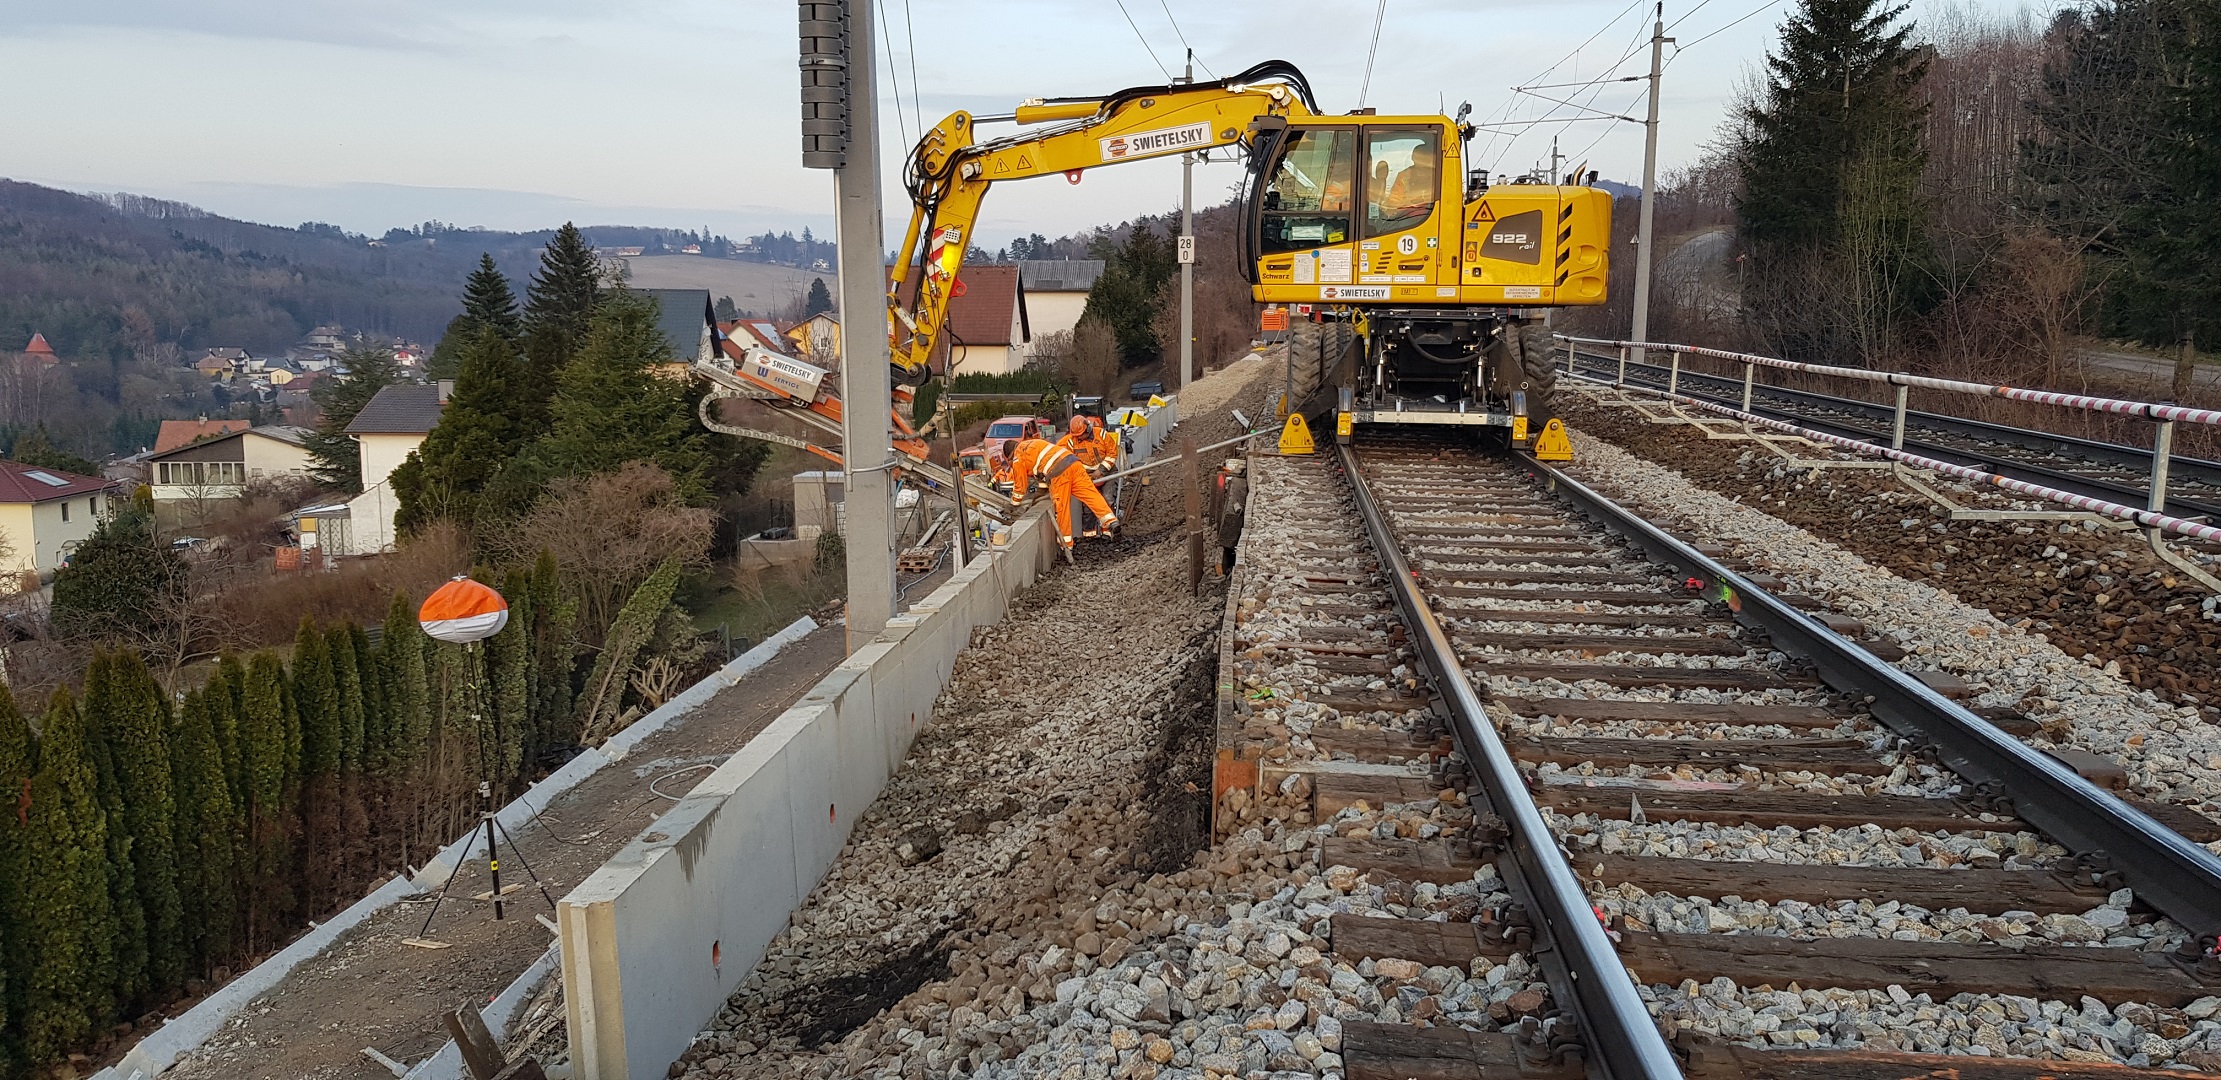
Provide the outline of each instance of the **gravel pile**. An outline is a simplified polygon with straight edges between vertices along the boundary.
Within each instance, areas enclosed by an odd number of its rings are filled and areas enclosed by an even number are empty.
[[[1165,542],[1118,561],[1086,560],[1035,585],[1001,624],[978,631],[899,774],[859,822],[839,860],[674,1074],[692,1076],[861,1076],[923,1050],[925,1018],[967,1008],[986,1039],[965,1050],[1025,1046],[1032,1036],[1014,1020],[1046,997],[1039,955],[1054,943],[1070,957],[1123,953],[1146,935],[1167,935],[1181,922],[1169,884],[1137,889],[1144,868],[1167,859],[1180,866],[1203,840],[1199,823],[1208,802],[1175,786],[1206,777],[1216,613],[1213,599],[1188,597],[1180,544]],[[1076,919],[1113,891],[1125,899],[1119,917],[1056,939],[1042,925],[1050,914]],[[1106,634],[1105,614],[1115,612],[1123,631]]]
[[[2130,890],[2119,890],[2104,904],[2079,914],[2055,913],[2039,916],[2026,911],[1971,912],[1962,908],[1935,912],[1894,901],[1877,904],[1868,900],[1818,904],[1677,897],[1624,884],[1599,892],[1596,903],[1610,916],[1624,916],[1626,929],[1686,933],[1741,933],[1802,939],[1878,937],[1974,944],[1993,943],[2019,949],[2030,945],[2097,946],[2155,951],[2172,949],[2186,933],[2178,924],[2159,916],[2130,910],[2133,900]]]
[[[1947,869],[1961,866],[2014,869],[2044,869],[2067,852],[2062,848],[2031,832],[1921,832],[1907,828],[1887,829],[1874,825],[1840,829],[1779,827],[1773,829],[1692,821],[1634,822],[1585,814],[1569,815],[1543,808],[1554,832],[1577,862],[1585,850],[1606,854],[1716,859],[1783,864],[1808,864]],[[1630,795],[1639,806],[1640,792]]]
[[[2069,524],[1953,523],[1938,521],[1925,508],[1879,511],[1873,500],[1892,493],[1864,489],[1877,479],[1854,473],[1825,473],[1818,479],[1784,476],[1769,489],[1789,499],[1755,510],[1599,438],[1584,437],[1573,473],[1677,529],[1727,544],[1738,555],[1899,642],[1908,652],[1905,669],[1939,668],[1961,674],[1978,693],[1977,704],[2015,707],[2043,726],[2030,742],[2088,750],[2117,759],[2128,769],[2132,789],[2147,796],[2221,811],[2221,730],[2194,704],[2163,701],[2157,659],[2171,650],[2140,640],[2158,626],[2196,642],[2215,640],[2214,629],[2197,614],[2199,599],[2163,584],[2168,572],[2121,534]],[[1933,550],[1894,573],[1775,515],[1794,507],[1797,519],[1885,562],[1901,562],[1908,546]],[[1693,467],[1720,450],[1685,436],[1671,448]],[[2038,582],[2044,603],[1994,588],[1999,578]],[[1964,589],[2015,620],[2012,624],[1937,587]],[[2064,650],[2052,640],[2086,643],[2103,632],[2110,660],[2077,645]],[[1798,490],[1808,484],[1815,490],[1857,494],[1860,501],[1823,500]],[[2141,665],[2134,677],[2161,690],[2133,686],[2122,674],[2123,655]],[[2130,598],[2149,610],[2108,614],[2106,608]],[[2060,572],[2038,581],[2026,566],[2043,561]],[[1664,438],[1622,423],[1613,433]],[[1609,415],[1591,407],[1582,415],[1610,425]],[[2192,671],[2190,659],[2180,655],[2169,667]],[[1937,586],[1899,576],[1910,571],[1933,579]],[[1752,460],[1761,477],[1772,472],[1761,456]],[[2155,608],[2154,589],[2173,599]]]

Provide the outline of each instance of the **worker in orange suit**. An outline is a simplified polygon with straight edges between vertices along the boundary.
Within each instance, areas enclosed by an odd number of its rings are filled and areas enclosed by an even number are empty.
[[[1067,433],[1056,444],[1068,451],[1088,470],[1090,481],[1115,471],[1118,457],[1119,439],[1084,415],[1076,414],[1070,418]],[[1093,526],[1096,519],[1089,516],[1093,512],[1082,506],[1071,507],[1071,513],[1081,527],[1081,537],[1095,537],[1099,531]]]
[[[1052,510],[1059,529],[1059,541],[1067,559],[1071,562],[1074,540],[1072,509],[1075,500],[1095,513],[1107,531],[1114,531],[1120,526],[1117,516],[1096,488],[1085,467],[1069,450],[1040,438],[1032,438],[1019,443],[1012,456],[1012,502],[1014,511],[1023,505],[1035,479],[1045,480]]]

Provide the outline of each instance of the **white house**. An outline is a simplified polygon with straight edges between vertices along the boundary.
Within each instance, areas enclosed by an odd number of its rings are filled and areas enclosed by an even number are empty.
[[[395,543],[395,521],[399,507],[390,482],[391,475],[423,442],[438,423],[453,386],[451,380],[431,385],[400,384],[383,387],[344,430],[358,445],[364,491],[343,504],[312,508],[318,512],[302,514],[319,522],[316,528],[303,530],[303,545],[310,546],[311,537],[331,555],[365,555],[391,550]]]
[[[307,475],[311,461],[304,442],[308,429],[277,425],[265,425],[219,435],[148,456],[153,498],[158,502],[202,501],[235,498],[251,480],[286,475]]]
[[[1089,292],[1105,270],[1104,260],[1024,260],[1017,263],[1021,275],[1031,333],[1036,338],[1049,334],[1073,331],[1083,312]]]
[[[52,573],[76,546],[92,534],[101,515],[111,509],[120,485],[109,480],[0,459],[0,535],[4,535],[8,550],[0,571],[15,579],[34,574],[42,578]]]

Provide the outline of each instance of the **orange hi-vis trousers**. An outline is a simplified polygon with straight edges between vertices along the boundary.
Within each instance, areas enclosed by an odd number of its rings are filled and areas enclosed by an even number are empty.
[[[1118,519],[1089,476],[1086,469],[1074,463],[1048,480],[1048,494],[1058,526],[1062,546],[1069,548],[1074,544],[1074,499],[1091,510],[1106,529],[1116,524]]]

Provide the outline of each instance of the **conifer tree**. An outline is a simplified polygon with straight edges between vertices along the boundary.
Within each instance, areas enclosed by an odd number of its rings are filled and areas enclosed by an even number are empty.
[[[822,278],[814,278],[805,299],[804,319],[822,313],[831,312],[834,306],[832,298]]]
[[[531,738],[530,682],[528,674],[530,655],[530,609],[519,610],[521,605],[512,603],[512,616],[501,631],[485,642],[486,669],[489,685],[489,700],[493,715],[492,734],[498,751],[492,776],[500,786],[519,776]],[[525,594],[525,575],[513,571],[505,578],[502,591],[508,596],[521,599]]]
[[[192,969],[205,976],[233,958],[235,811],[212,721],[211,699],[224,691],[203,689],[190,692],[179,712],[170,742],[173,785],[177,810],[178,889]]]
[[[138,886],[130,815],[117,759],[116,718],[125,710],[118,656],[101,651],[90,661],[84,681],[82,707],[71,710],[81,725],[83,755],[92,768],[94,799],[103,816],[105,867],[116,932],[109,990],[118,1006],[134,1006],[149,990],[147,914]]]
[[[361,739],[361,770],[366,777],[383,775],[391,745],[387,732],[389,722],[385,688],[376,656],[367,633],[361,625],[351,621],[347,625],[349,651],[355,662],[355,685],[359,687],[363,729]]]
[[[535,389],[514,343],[489,329],[475,329],[458,350],[460,367],[453,390],[436,427],[391,478],[400,506],[396,523],[407,532],[444,518],[468,526],[474,519],[479,496],[503,466],[538,429],[537,418],[545,414],[545,388]]]
[[[43,720],[25,834],[21,932],[29,959],[21,1025],[24,1061],[35,1067],[57,1060],[110,1020],[115,1011],[116,949],[120,935],[112,907],[105,812],[99,807],[95,770],[86,749],[85,734],[75,705],[66,691],[58,691]]]
[[[596,743],[617,732],[620,706],[640,651],[650,642],[671,601],[681,574],[677,559],[667,559],[633,592],[614,621],[580,699],[580,721],[586,740]]]
[[[292,696],[302,735],[302,791],[304,878],[303,898],[310,913],[319,913],[337,897],[340,877],[340,854],[343,849],[338,776],[343,754],[343,738],[333,661],[326,636],[310,618],[304,618],[297,634],[291,671]]]
[[[334,704],[338,717],[340,748],[338,780],[339,854],[340,903],[352,896],[361,870],[367,862],[369,823],[364,796],[365,702],[351,624],[334,624],[326,634],[335,692]]]
[[[523,320],[531,378],[527,381],[543,395],[552,387],[553,380],[584,342],[599,297],[601,273],[597,257],[576,226],[568,222],[558,230],[543,252],[540,270],[533,277],[528,291]]]
[[[560,376],[547,435],[528,452],[556,476],[582,476],[611,471],[629,461],[650,461],[669,471],[681,496],[698,505],[712,497],[722,460],[715,436],[700,425],[695,408],[696,393],[688,383],[663,377],[653,367],[670,359],[670,344],[657,324],[658,310],[654,300],[618,291],[605,299],[583,349]]]
[[[248,859],[240,866],[244,889],[247,949],[253,953],[278,940],[291,907],[291,846],[293,807],[288,802],[289,757],[295,759],[288,746],[289,721],[284,669],[273,656],[257,654],[246,671],[238,736],[247,798],[245,807],[248,829]]]
[[[312,462],[309,472],[324,484],[351,494],[363,490],[359,444],[345,430],[379,391],[401,381],[401,372],[390,348],[376,347],[349,347],[339,359],[347,369],[345,377],[320,381],[310,394],[321,412],[315,427],[303,440]]]
[[[396,843],[390,857],[399,864],[409,863],[414,845],[419,842],[430,795],[426,787],[429,776],[430,725],[428,681],[425,644],[427,640],[415,618],[416,607],[405,595],[396,593],[383,628],[378,658],[388,713],[389,789],[393,794],[389,807]]]
[[[109,710],[100,721],[116,773],[138,900],[146,921],[148,991],[159,992],[180,986],[187,968],[186,931],[177,883],[178,871],[174,825],[176,813],[167,733],[171,722],[168,699],[136,654],[116,653],[110,657],[110,688],[102,708]],[[88,715],[96,706],[89,684],[85,704]]]
[[[482,253],[481,262],[466,281],[463,298],[464,314],[474,327],[494,330],[506,341],[516,343],[522,339],[524,326],[511,286],[488,253]]]
[[[223,769],[234,805],[243,813],[247,800],[238,735],[244,700],[246,669],[236,655],[227,652],[220,658],[217,668],[208,685],[210,719],[222,758]]]
[[[535,561],[525,592],[527,605],[531,610],[532,655],[531,676],[536,739],[542,749],[573,746],[578,742],[572,703],[573,657],[572,636],[577,604],[562,588],[557,563],[552,553],[543,550]]]
[[[22,1059],[18,1029],[24,1013],[30,963],[25,929],[24,878],[28,823],[28,799],[35,766],[31,729],[5,685],[0,683],[0,1076],[11,1076]]]

